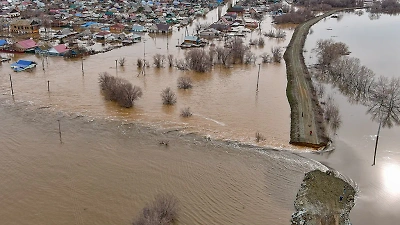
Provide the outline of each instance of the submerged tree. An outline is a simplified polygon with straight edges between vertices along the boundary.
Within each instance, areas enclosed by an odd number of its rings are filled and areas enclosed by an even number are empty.
[[[378,121],[379,123],[376,139],[373,164],[371,165],[375,165],[376,161],[376,154],[378,143],[380,131],[381,127],[386,128],[384,127],[390,128],[396,125],[400,125],[400,79],[398,78],[386,79],[388,78],[381,77],[378,81],[375,86],[371,92],[370,97],[370,104],[367,113],[371,114],[373,121]]]
[[[177,101],[177,99],[175,93],[170,89],[172,88],[168,87],[167,88],[163,90],[161,94],[162,100],[164,105],[174,105]]]
[[[186,59],[186,63],[189,68],[197,72],[201,72],[203,73],[208,71],[212,69],[212,64],[210,59],[210,55],[205,51],[201,49],[192,49],[185,53]]]
[[[130,82],[124,79],[112,76],[106,72],[100,74],[99,81],[100,86],[105,98],[109,100],[117,102],[120,106],[124,107],[129,108],[133,106],[135,100],[136,100],[142,96],[142,92],[141,88],[137,86],[133,86]]]
[[[178,205],[178,201],[175,196],[167,194],[163,195],[158,195],[155,200],[151,205],[144,207],[142,213],[132,224],[133,225],[170,225],[175,223],[178,218],[178,213],[179,209]]]

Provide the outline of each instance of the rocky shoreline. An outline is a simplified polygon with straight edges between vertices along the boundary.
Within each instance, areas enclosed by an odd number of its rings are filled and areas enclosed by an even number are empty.
[[[350,225],[351,223],[349,218],[349,214],[354,205],[354,197],[356,194],[356,189],[340,178],[336,176],[334,172],[330,170],[323,172],[319,170],[315,170],[305,174],[304,178],[295,200],[294,205],[296,212],[292,214],[291,225]]]

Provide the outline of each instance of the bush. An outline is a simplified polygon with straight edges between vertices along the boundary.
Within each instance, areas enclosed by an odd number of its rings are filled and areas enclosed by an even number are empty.
[[[272,47],[271,49],[272,57],[273,61],[279,63],[281,62],[282,56],[282,51],[280,47]]]
[[[191,78],[187,77],[179,77],[178,80],[178,88],[181,89],[188,89],[192,88],[192,82]]]
[[[205,52],[204,50],[200,49],[192,49],[185,53],[186,59],[186,63],[190,69],[195,71],[198,72],[206,72],[212,69],[212,65],[210,58],[210,55]]]
[[[257,143],[261,141],[264,141],[265,139],[265,137],[261,134],[258,132],[257,131],[255,135],[256,141]]]
[[[161,94],[162,100],[164,105],[174,105],[176,103],[177,99],[175,93],[169,88],[171,87],[167,87],[167,88],[163,90]]]
[[[134,105],[134,101],[142,96],[142,91],[140,87],[134,86],[128,81],[124,79],[118,78],[112,76],[106,72],[100,74],[99,81],[100,87],[106,99],[117,102],[120,106],[128,108],[132,107]]]
[[[258,45],[259,47],[263,47],[265,45],[265,41],[264,38],[260,37],[258,40]]]
[[[122,57],[118,59],[118,62],[121,67],[123,67],[125,64],[125,57]]]
[[[131,225],[168,225],[172,224],[177,221],[179,208],[178,207],[178,200],[172,195],[158,195],[152,205],[144,207],[141,215]]]
[[[165,56],[160,54],[157,54],[153,56],[154,64],[157,68],[159,68],[163,67],[164,63]]]
[[[138,59],[137,60],[137,66],[138,68],[142,68],[144,64],[142,59],[140,58]]]
[[[180,115],[182,116],[180,117],[184,117],[186,118],[192,116],[192,114],[190,110],[190,107],[187,107],[182,109]]]
[[[173,66],[173,62],[174,56],[171,54],[169,54],[167,58],[168,60],[169,67],[172,67]]]

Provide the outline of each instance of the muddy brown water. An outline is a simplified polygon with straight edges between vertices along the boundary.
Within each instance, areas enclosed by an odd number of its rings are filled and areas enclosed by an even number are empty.
[[[175,47],[185,30],[175,30],[169,37],[144,35],[142,43],[91,56],[84,58],[84,76],[81,71],[81,61],[50,57],[42,70],[41,59],[34,55],[10,55],[13,62],[19,59],[35,60],[39,66],[30,72],[13,73],[8,63],[2,63],[0,81],[0,146],[0,224],[130,224],[144,206],[160,193],[172,193],[179,199],[181,208],[179,220],[180,224],[288,224],[293,210],[293,201],[304,172],[317,168],[326,169],[320,163],[298,156],[286,151],[266,150],[261,151],[215,140],[231,140],[254,145],[256,131],[267,137],[260,145],[277,149],[289,149],[290,109],[285,95],[286,77],[284,64],[261,64],[259,91],[256,95],[256,86],[259,58],[256,64],[225,69],[215,66],[212,72],[201,74],[169,68],[146,68],[146,76],[137,76],[136,60],[143,57],[144,49],[146,59],[151,61],[153,54],[173,54],[177,58],[183,58],[185,51]],[[98,74],[102,72],[107,72],[130,81],[143,89],[144,94],[132,109],[123,109],[103,99],[98,86]],[[169,108],[161,104],[160,91],[169,86],[177,93],[178,104]],[[281,41],[269,40],[263,48],[251,47],[256,56],[269,51],[271,46],[286,46],[293,30],[287,29],[288,39]],[[190,76],[194,81],[194,89],[186,91],[177,90],[176,81],[179,76]],[[182,107],[190,107],[195,115],[188,119],[179,118],[179,114]],[[197,21],[211,21],[216,19],[218,11],[214,10],[206,17]],[[115,68],[115,59],[126,57],[126,66]],[[11,98],[8,74],[12,75],[15,96]],[[272,29],[269,18],[263,24],[264,31]],[[58,118],[61,124],[62,145],[58,135]],[[257,31],[247,35],[246,40],[258,37]],[[158,145],[161,140],[170,142],[168,147]],[[47,91],[47,81],[50,81],[50,92]],[[193,33],[193,25],[187,30]]]
[[[382,129],[380,133],[376,165],[372,167],[374,149],[378,124],[370,121],[370,116],[366,114],[367,108],[361,105],[348,103],[347,98],[340,94],[338,90],[326,85],[326,92],[333,96],[340,109],[342,124],[335,137],[336,150],[330,154],[316,155],[308,155],[308,156],[336,169],[349,176],[358,184],[360,191],[356,204],[350,215],[353,224],[398,224],[400,217],[398,213],[400,206],[399,176],[400,172],[400,153],[399,146],[400,126]],[[394,28],[400,25],[399,16],[381,15],[378,20],[376,16],[364,12],[361,16],[351,13],[342,13],[340,19],[329,18],[321,21],[312,27],[313,33],[307,36],[305,58],[308,65],[315,63],[315,56],[311,49],[315,47],[317,40],[330,38],[347,44],[351,52],[350,56],[359,58],[361,63],[374,71],[376,76],[397,77],[399,68],[399,50],[395,47],[400,37],[400,33]]]

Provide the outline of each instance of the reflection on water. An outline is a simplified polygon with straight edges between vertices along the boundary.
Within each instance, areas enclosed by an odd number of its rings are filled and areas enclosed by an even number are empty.
[[[330,154],[314,155],[308,156],[336,169],[352,178],[358,185],[360,189],[359,197],[350,215],[351,221],[355,224],[383,224],[388,225],[397,224],[400,218],[398,211],[400,207],[400,196],[398,190],[399,184],[395,174],[399,175],[400,155],[398,138],[400,134],[400,126],[381,130],[377,155],[377,164],[372,166],[375,138],[378,124],[370,120],[370,116],[366,114],[367,107],[357,104],[353,104],[334,87],[326,84],[325,89],[326,94],[333,96],[341,111],[342,124],[334,138],[336,150]],[[339,21],[330,17],[312,26],[313,33],[308,35],[305,45],[306,52],[304,54],[306,63],[310,65],[316,62],[313,50],[318,40],[332,38],[336,41],[344,42],[348,45],[351,52],[350,57],[360,58],[360,63],[371,69],[379,76],[398,76],[399,64],[399,49],[394,48],[400,37],[400,31],[394,28],[400,26],[400,21],[398,16],[381,15],[379,19],[370,20],[368,13],[361,14],[343,13],[343,18]]]
[[[394,197],[399,195],[400,193],[400,179],[398,179],[398,177],[400,173],[400,166],[397,164],[384,164],[383,167],[382,173],[383,181],[385,189],[389,194],[389,195]]]

